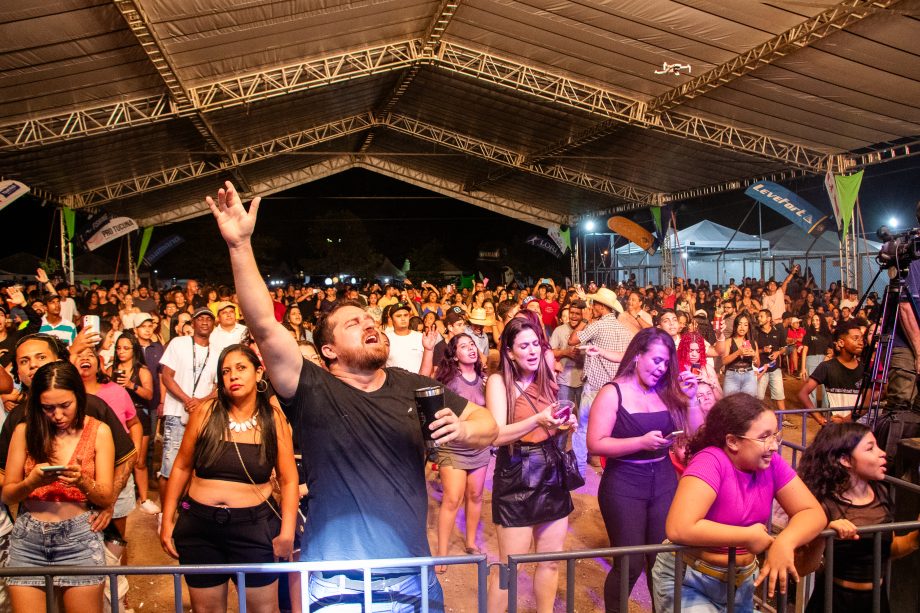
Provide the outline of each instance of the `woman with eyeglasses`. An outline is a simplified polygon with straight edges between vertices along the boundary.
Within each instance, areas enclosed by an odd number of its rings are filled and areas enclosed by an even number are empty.
[[[59,361],[46,364],[37,370],[32,378],[26,421],[15,427],[8,453],[2,497],[3,504],[20,506],[12,534],[8,565],[12,567],[38,567],[40,573],[53,566],[104,566],[105,560],[101,533],[91,530],[92,514],[90,507],[107,508],[112,502],[115,453],[112,433],[107,425],[86,414],[87,394],[77,369],[68,362]],[[58,576],[53,579],[54,587],[62,588],[65,611],[84,612],[102,611],[104,575],[87,576]],[[14,611],[43,611],[45,607],[44,575],[6,578]]]
[[[218,359],[217,398],[207,408],[191,413],[162,501],[163,512],[160,538],[163,549],[182,564],[270,563],[278,559],[289,561],[292,555],[298,502],[298,477],[294,457],[291,429],[281,411],[270,405],[261,361],[251,349],[242,345],[229,345]],[[236,581],[235,574],[186,575],[193,609],[204,611],[227,610],[227,579]],[[278,611],[277,573],[246,574],[247,608],[254,611]],[[281,498],[280,506],[272,497],[272,471],[280,480]]]
[[[816,499],[779,453],[782,436],[775,414],[760,400],[747,394],[732,394],[717,402],[708,413],[704,425],[691,442],[689,463],[680,481],[666,521],[666,530],[669,541],[695,548],[680,553],[686,566],[682,584],[682,610],[723,610],[727,605],[729,548],[736,547],[735,591],[734,608],[739,613],[752,613],[754,589],[766,581],[769,596],[773,597],[777,587],[785,594],[789,575],[798,580],[795,565],[795,549],[812,541],[826,525],[824,514]],[[673,605],[673,554],[659,554],[653,569],[656,610],[670,610]],[[774,498],[790,518],[787,525],[776,537],[767,531]],[[765,552],[767,557],[759,570],[756,556]]]

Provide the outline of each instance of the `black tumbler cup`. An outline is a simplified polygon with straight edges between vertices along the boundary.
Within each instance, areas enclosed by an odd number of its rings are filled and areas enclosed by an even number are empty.
[[[415,390],[415,398],[422,429],[423,436],[425,440],[432,440],[432,432],[428,426],[436,420],[435,414],[439,411],[444,408],[444,390],[443,386],[439,385],[421,388]]]

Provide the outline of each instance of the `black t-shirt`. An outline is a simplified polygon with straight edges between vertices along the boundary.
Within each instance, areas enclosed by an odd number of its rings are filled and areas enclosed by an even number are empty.
[[[875,495],[874,501],[864,505],[854,505],[836,498],[825,499],[820,502],[827,516],[829,522],[839,519],[847,519],[858,527],[889,523],[894,521],[890,496],[887,484],[871,481],[868,483]],[[873,554],[874,544],[871,535],[862,535],[859,540],[848,540],[834,539],[834,578],[857,582],[873,582]],[[882,568],[889,559],[892,542],[892,532],[882,533]]]
[[[440,366],[442,360],[446,352],[447,348],[447,343],[442,339],[434,346],[433,351],[433,356],[432,360],[433,365],[437,367]]]
[[[112,432],[114,444],[116,466],[124,462],[135,454],[136,450],[124,427],[114,412],[106,402],[94,395],[88,394],[87,398],[86,415],[91,416],[108,425]],[[22,403],[9,413],[0,432],[0,474],[5,474],[8,453],[13,432],[16,426],[25,421],[26,413],[26,403]]]
[[[858,364],[856,368],[851,369],[843,365],[837,358],[821,362],[810,377],[819,383],[824,385],[830,407],[854,407],[858,395],[863,374],[863,364]]]
[[[397,368],[387,368],[385,383],[376,391],[364,392],[347,384],[310,362],[304,360],[294,398],[281,400],[298,440],[309,490],[308,512],[303,539],[302,560],[344,560],[430,556],[427,534],[427,495],[424,475],[425,449],[414,399],[414,389],[439,384],[434,380]],[[468,402],[450,390],[445,390],[445,405],[460,415]]]
[[[824,356],[828,347],[832,343],[832,338],[830,334],[820,332],[816,332],[806,328],[806,333],[803,339],[803,344],[807,349],[807,356]]]
[[[786,333],[782,325],[774,325],[769,332],[764,332],[759,328],[755,331],[754,335],[759,351],[760,365],[762,367],[772,360],[768,355],[785,347]],[[767,372],[775,371],[779,366],[779,361],[777,360],[775,365],[767,370]],[[770,352],[763,351],[766,346],[772,347]]]

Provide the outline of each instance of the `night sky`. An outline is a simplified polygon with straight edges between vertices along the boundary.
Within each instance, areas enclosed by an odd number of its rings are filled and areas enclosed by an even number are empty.
[[[474,271],[480,246],[506,245],[513,256],[537,260],[543,265],[563,271],[567,266],[566,259],[554,262],[550,256],[522,242],[529,234],[544,232],[539,228],[364,170],[352,170],[269,197],[262,204],[257,234],[271,235],[283,242],[293,268],[302,251],[303,237],[310,224],[325,210],[352,214],[363,220],[375,249],[388,257],[398,268],[412,248],[438,237],[449,260],[466,271]],[[901,229],[918,225],[913,210],[920,197],[920,158],[910,158],[867,167],[859,196],[866,229],[872,240],[877,227],[896,217]],[[53,209],[26,195],[0,212],[0,221],[6,231],[0,244],[0,257],[23,251],[43,257],[48,249],[54,258],[60,255],[56,228],[51,228]],[[208,216],[155,229],[153,243],[175,232],[187,241],[158,265],[167,276],[182,276],[181,265],[203,247],[221,247],[213,220]],[[686,227],[706,218],[735,229],[755,202],[739,191],[680,203],[677,215],[679,227]],[[783,185],[825,212],[830,210],[821,177],[785,181]],[[763,207],[761,224],[765,232],[788,224],[782,216]],[[96,253],[114,260],[118,257],[119,240],[98,249]],[[627,214],[631,218],[651,230],[651,216],[647,210]],[[758,216],[756,210],[740,230],[752,234],[758,233]]]

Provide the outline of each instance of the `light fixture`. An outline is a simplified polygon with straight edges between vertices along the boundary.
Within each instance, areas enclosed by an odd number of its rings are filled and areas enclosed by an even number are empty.
[[[586,230],[590,232],[594,230],[595,228],[595,222],[592,220],[586,220],[584,224],[585,230]]]
[[[898,223],[899,223],[897,218],[893,216],[891,216],[888,221],[888,225],[893,229],[898,227]]]

